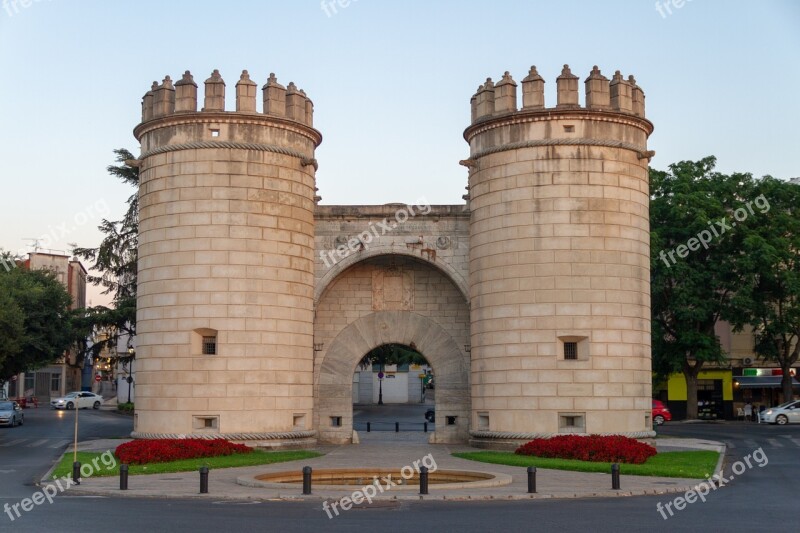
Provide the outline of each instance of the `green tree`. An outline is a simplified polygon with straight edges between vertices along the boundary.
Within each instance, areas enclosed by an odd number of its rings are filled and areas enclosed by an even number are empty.
[[[386,365],[429,364],[424,356],[412,348],[401,344],[384,344],[370,351],[364,356],[359,364],[362,368],[366,368],[373,364],[379,364],[382,371]]]
[[[651,192],[650,219],[651,223],[651,285],[653,370],[661,379],[675,372],[683,373],[687,386],[687,418],[697,418],[697,376],[706,364],[724,362],[726,358],[714,330],[715,324],[729,312],[735,290],[742,281],[736,267],[741,248],[742,233],[726,226],[731,220],[731,213],[740,206],[743,191],[751,187],[752,179],[748,174],[725,175],[713,171],[716,159],[709,157],[696,162],[686,161],[671,165],[667,171],[650,170]]]
[[[386,365],[427,364],[427,361],[424,356],[415,350],[413,346],[406,346],[401,344],[392,343],[379,346],[367,353],[362,359],[359,364],[361,368],[365,369],[374,364],[379,364],[380,371],[383,372]],[[382,393],[382,382],[381,385],[378,404],[383,406]]]
[[[24,332],[24,316],[21,309],[6,287],[7,280],[0,269],[0,368],[6,359],[12,359],[18,356],[22,348],[22,339]],[[13,259],[7,254],[2,254],[8,265],[14,265]]]
[[[46,365],[61,357],[70,346],[72,337],[71,318],[71,297],[52,272],[45,270],[30,270],[20,267],[6,271],[0,268],[0,305],[4,309],[0,313],[0,349],[5,353],[0,353],[0,381],[6,381],[15,374],[36,369]]]
[[[88,276],[87,281],[95,285],[104,287],[103,294],[112,294],[112,306],[97,306],[80,310],[74,321],[75,341],[84,355],[91,353],[95,358],[105,349],[115,351],[122,336],[127,339],[129,349],[136,332],[136,298],[138,231],[138,195],[139,173],[138,167],[125,164],[135,159],[131,152],[125,149],[115,149],[116,165],[107,166],[108,173],[136,189],[127,201],[127,210],[123,218],[117,221],[103,220],[98,228],[105,236],[97,248],[76,248],[72,251],[75,255],[91,264],[90,271],[99,274]],[[120,359],[130,359],[127,353]],[[88,342],[91,337],[95,342]]]
[[[782,386],[784,401],[791,401],[793,393],[790,371],[800,359],[800,186],[768,177],[756,183],[751,195],[755,213],[742,224],[747,233],[742,243],[740,266],[742,277],[747,281],[737,290],[731,314],[731,322],[737,331],[752,326],[755,342],[754,351],[760,358],[777,362],[783,371]]]

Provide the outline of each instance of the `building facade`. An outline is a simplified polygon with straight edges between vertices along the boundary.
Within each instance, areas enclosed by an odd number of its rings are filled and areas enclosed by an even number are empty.
[[[748,402],[757,409],[773,407],[784,402],[781,383],[782,371],[775,361],[765,360],[756,354],[754,336],[750,328],[740,332],[733,332],[731,325],[723,320],[716,324],[715,330],[723,350],[728,356],[723,364],[710,364],[698,374],[698,417],[705,419],[724,419],[733,420],[741,417],[745,406]],[[687,387],[684,375],[676,372],[654,390],[654,397],[666,402],[674,419],[682,419],[686,417],[687,409]],[[792,374],[795,378],[794,399],[800,398],[800,383],[797,378],[800,374],[800,367],[792,368]]]
[[[79,359],[75,350],[70,350],[49,365],[40,369],[19,374],[9,384],[9,396],[16,398],[37,398],[40,403],[47,403],[51,397],[61,396],[70,391],[81,390],[84,362]],[[34,270],[50,270],[65,287],[72,298],[71,309],[86,308],[86,280],[87,272],[79,261],[64,254],[37,252],[28,253],[28,258],[21,263],[21,267]]]
[[[236,111],[225,111],[225,82],[216,70],[206,81],[202,108],[198,111],[198,87],[188,70],[176,84],[168,76],[144,95],[141,122],[133,132],[141,144],[140,167],[140,216],[135,437],[218,436],[276,446],[352,442],[353,375],[366,352],[385,344],[403,344],[423,354],[435,372],[437,412],[433,442],[468,442],[487,447],[558,433],[607,433],[652,437],[650,342],[649,255],[648,137],[654,128],[644,115],[644,95],[632,76],[607,78],[595,67],[585,80],[585,103],[579,103],[579,80],[566,65],[557,80],[557,104],[545,106],[544,80],[533,67],[521,83],[521,107],[517,84],[507,72],[497,84],[488,79],[471,98],[471,122],[463,134],[469,146],[468,189],[464,205],[390,204],[375,206],[320,206],[315,185],[315,150],[323,138],[313,127],[313,102],[292,83],[284,88],[272,74],[262,89],[262,109],[257,112],[256,85],[245,70],[235,86]]]

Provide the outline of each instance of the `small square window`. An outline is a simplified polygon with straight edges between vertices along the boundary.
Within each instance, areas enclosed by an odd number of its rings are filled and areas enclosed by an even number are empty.
[[[573,125],[564,125],[564,132],[570,133],[575,132],[575,126]]]
[[[578,342],[563,342],[564,350],[564,360],[574,360],[578,359]]]
[[[456,425],[456,422],[457,416],[446,416],[446,425]]]
[[[218,129],[212,129],[211,132],[211,136],[214,137],[219,137],[220,135],[220,130]]]
[[[585,413],[559,413],[559,433],[581,433],[585,432]]]
[[[340,416],[333,416],[331,417],[330,418],[332,427],[341,427],[342,425],[342,417]]]
[[[481,429],[489,429],[490,425],[490,421],[489,414],[487,413],[478,413],[478,428]]]
[[[196,430],[218,430],[219,426],[219,416],[194,416],[193,419],[193,428]]]
[[[204,336],[202,340],[202,355],[216,355],[216,340],[217,340],[215,336]]]
[[[558,339],[559,343],[558,352],[558,358],[561,359],[571,361],[584,361],[589,359],[589,342],[587,336],[559,336]]]
[[[305,414],[293,414],[293,430],[306,430],[305,418]]]

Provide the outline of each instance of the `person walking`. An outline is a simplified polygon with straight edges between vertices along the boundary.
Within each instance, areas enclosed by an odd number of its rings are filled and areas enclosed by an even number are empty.
[[[744,417],[746,421],[752,421],[753,411],[753,407],[752,405],[749,401],[745,404],[744,409]]]

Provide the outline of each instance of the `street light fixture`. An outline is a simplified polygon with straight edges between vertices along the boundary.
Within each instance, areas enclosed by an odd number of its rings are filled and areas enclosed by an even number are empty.
[[[127,403],[130,403],[131,399],[131,385],[133,381],[132,373],[133,371],[133,363],[135,355],[135,351],[132,347],[128,349],[128,354],[130,358],[129,361],[129,369],[128,376],[126,380],[128,384],[128,398]]]

